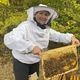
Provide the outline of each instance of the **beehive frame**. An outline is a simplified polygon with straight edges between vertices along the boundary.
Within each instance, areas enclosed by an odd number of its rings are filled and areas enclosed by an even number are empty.
[[[67,46],[55,49],[49,50],[45,52],[42,53],[41,58],[41,64],[42,70],[41,74],[44,78],[44,80],[48,80],[53,77],[59,76],[60,75],[65,74],[78,69],[78,61],[77,54],[77,50],[75,45],[71,45]],[[51,67],[53,68],[50,68]]]

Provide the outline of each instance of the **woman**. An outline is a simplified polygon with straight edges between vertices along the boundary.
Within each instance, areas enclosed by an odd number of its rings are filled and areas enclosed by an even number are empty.
[[[28,17],[27,21],[25,21],[19,24],[18,27],[14,28],[11,32],[7,33],[4,37],[4,43],[8,48],[12,50],[13,60],[13,67],[15,78],[17,80],[28,80],[28,76],[34,73],[35,72],[37,72],[38,77],[39,75],[39,65],[40,59],[39,54],[40,56],[41,52],[47,49],[49,42],[49,40],[57,42],[70,43],[80,45],[80,44],[79,40],[75,38],[73,34],[67,33],[66,34],[58,32],[52,29],[51,28],[49,25],[51,21],[58,17],[57,12],[51,8],[45,5],[41,4],[39,6],[35,6],[30,8],[27,10],[28,16]]]

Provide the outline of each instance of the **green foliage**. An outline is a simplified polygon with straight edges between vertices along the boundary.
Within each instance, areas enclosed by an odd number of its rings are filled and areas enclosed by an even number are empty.
[[[41,4],[41,0],[24,0],[24,5],[23,3],[24,8],[27,8],[38,5],[40,2]]]
[[[10,13],[6,19],[4,21],[4,26],[2,22],[0,22],[2,25],[3,26],[5,27],[0,27],[0,34],[4,34],[7,33],[7,29],[9,32],[8,28],[9,30],[9,27],[16,27],[19,23],[27,19],[27,15],[26,14],[28,13],[24,12],[19,12],[13,13],[14,12]],[[13,25],[14,25],[15,26],[13,26]]]
[[[9,0],[0,0],[0,3],[2,3],[6,5],[9,5]]]

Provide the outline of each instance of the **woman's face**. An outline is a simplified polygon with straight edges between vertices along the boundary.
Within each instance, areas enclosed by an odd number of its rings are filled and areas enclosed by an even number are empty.
[[[34,16],[36,19],[36,21],[42,25],[46,24],[46,20],[47,21],[50,14],[49,12],[45,11],[41,11],[37,12]]]

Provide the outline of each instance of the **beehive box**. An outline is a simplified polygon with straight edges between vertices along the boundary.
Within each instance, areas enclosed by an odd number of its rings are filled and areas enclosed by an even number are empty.
[[[39,71],[42,73],[39,75],[42,75],[44,79],[45,80],[50,80],[50,78],[55,77],[60,75],[65,74],[78,69],[78,61],[77,54],[77,50],[75,45],[70,45],[68,46],[67,46],[55,49],[49,50],[45,52],[42,53],[41,58],[41,69],[43,70]]]

